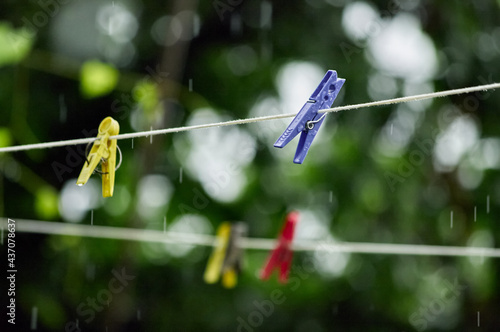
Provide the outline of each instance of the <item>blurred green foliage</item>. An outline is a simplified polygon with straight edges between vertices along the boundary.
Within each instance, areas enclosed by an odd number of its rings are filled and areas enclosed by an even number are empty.
[[[0,67],[15,64],[19,62],[25,58],[29,53],[31,49],[32,45],[33,39],[26,37],[27,30],[23,28],[17,29],[13,29],[11,25],[5,22],[0,25],[0,44],[2,45],[2,49],[0,52]]]
[[[82,66],[80,73],[80,80],[82,95],[88,98],[93,98],[105,95],[109,93],[115,89],[119,76],[119,71],[112,66],[98,61],[87,61]]]
[[[222,21],[212,1],[115,1],[111,3],[75,0],[64,4],[55,1],[22,3],[7,1],[0,4],[0,146],[6,146],[96,136],[99,123],[108,115],[119,121],[122,133],[298,111],[326,69],[334,69],[347,81],[334,105],[363,103],[368,101],[490,83],[500,80],[500,35],[499,2],[370,1],[324,0],[263,1],[257,0],[227,1]],[[222,221],[246,221],[251,237],[275,238],[286,212],[298,208],[302,216],[297,235],[310,240],[495,247],[499,244],[500,164],[498,94],[497,90],[419,102],[329,114],[303,165],[292,164],[296,140],[280,151],[271,146],[291,119],[118,141],[123,157],[112,198],[102,199],[98,174],[81,189],[74,182],[84,162],[85,145],[0,155],[0,212],[5,217],[135,228],[212,234]],[[184,331],[356,331],[471,330],[478,327],[477,312],[481,312],[481,329],[494,331],[500,323],[499,260],[480,257],[449,257],[331,253],[317,262],[312,272],[304,272],[314,253],[295,253],[289,284],[261,281],[257,277],[268,252],[246,250],[244,270],[234,291],[203,283],[202,275],[211,249],[204,247],[20,233],[16,233],[18,328],[28,330],[34,306],[38,311],[37,330]],[[88,298],[99,298],[122,268],[134,278],[99,309],[89,312]],[[391,26],[399,21],[405,38],[386,39]],[[425,78],[417,78],[432,61],[436,65]],[[283,303],[272,302],[274,290],[281,290]],[[377,56],[377,45],[382,45],[386,57]],[[351,10],[356,24],[346,19]]]

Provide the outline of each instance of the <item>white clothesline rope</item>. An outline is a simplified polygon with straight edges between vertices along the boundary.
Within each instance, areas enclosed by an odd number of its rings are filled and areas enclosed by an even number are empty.
[[[480,91],[484,91],[493,89],[500,88],[500,83],[494,83],[490,84],[471,87],[456,89],[442,91],[411,96],[397,98],[385,100],[352,105],[341,106],[333,108],[320,110],[318,113],[335,112],[354,109],[363,108],[386,105],[409,102],[442,97]]]
[[[14,219],[16,232],[100,238],[121,240],[207,246],[215,246],[218,242],[218,238],[212,235],[169,232],[105,226],[89,225],[18,219]],[[313,251],[373,254],[408,255],[445,256],[459,256],[500,257],[500,249],[495,248],[479,247],[442,246],[430,245],[398,244],[376,243],[342,242],[336,242],[320,240],[296,240],[291,247],[295,251]],[[242,238],[238,246],[245,249],[266,250],[273,250],[276,245],[276,239],[250,238]],[[7,226],[7,219],[1,218],[1,224],[4,232]]]
[[[318,113],[324,113],[335,112],[386,105],[416,101],[454,95],[500,88],[500,83],[489,84],[477,86],[443,91],[404,97],[352,105],[341,106],[333,108],[320,110]],[[297,113],[289,113],[287,114],[281,114],[220,122],[197,125],[163,129],[145,131],[133,133],[115,135],[109,138],[118,140],[142,137],[146,137],[163,134],[174,133],[206,128],[245,124],[292,117],[296,117]],[[86,144],[94,141],[99,138],[94,137],[89,138],[75,139],[51,142],[31,144],[7,147],[0,148],[0,153],[5,152],[12,152],[37,149],[42,149],[80,144]]]

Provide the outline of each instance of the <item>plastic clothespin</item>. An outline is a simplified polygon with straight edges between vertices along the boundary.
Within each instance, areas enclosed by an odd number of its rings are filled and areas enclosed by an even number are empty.
[[[294,159],[294,163],[302,164],[315,137],[327,113],[318,114],[318,110],[330,108],[338,94],[346,79],[338,78],[335,70],[328,70],[321,82],[308,100],[301,109],[287,128],[274,144],[274,147],[282,148],[290,142],[296,135],[301,134]]]
[[[243,260],[243,249],[238,245],[243,237],[247,236],[248,230],[247,223],[239,222],[232,225],[231,230],[228,246],[226,250],[226,254],[222,268],[222,285],[226,288],[234,288],[237,283],[237,279],[242,270]]]
[[[279,269],[279,280],[282,284],[287,282],[293,256],[293,252],[291,249],[291,245],[293,240],[295,228],[299,217],[299,213],[295,211],[288,213],[285,223],[278,239],[278,243],[275,249],[271,253],[261,274],[261,280],[267,280],[275,269]]]
[[[237,223],[231,226],[227,221],[219,226],[217,233],[218,242],[213,251],[209,259],[204,275],[204,279],[206,283],[212,284],[217,282],[222,274],[222,283],[225,288],[233,288],[237,282],[237,275],[241,272],[242,266],[242,256],[243,250],[238,246],[239,240],[247,234],[247,225],[243,223]]]
[[[97,136],[98,140],[94,141],[92,148],[77,180],[77,185],[81,186],[86,183],[94,171],[97,165],[101,162],[102,184],[102,191],[103,197],[110,197],[113,195],[115,174],[116,158],[117,143],[116,139],[110,140],[108,137],[119,134],[119,123],[111,117],[106,117],[100,124],[98,130],[99,131]]]
[[[218,281],[224,261],[226,251],[228,246],[231,229],[231,225],[227,222],[223,222],[219,227],[216,234],[217,242],[208,261],[206,269],[204,274],[204,278],[205,282],[210,284],[215,283]]]

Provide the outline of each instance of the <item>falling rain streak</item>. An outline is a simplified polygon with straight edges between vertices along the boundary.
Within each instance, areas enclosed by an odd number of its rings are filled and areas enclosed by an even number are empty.
[[[273,10],[272,3],[266,1],[262,1],[260,9],[261,9],[260,14],[260,24],[261,28],[267,29],[271,29],[272,25],[272,12]]]
[[[31,318],[31,322],[30,326],[31,330],[36,330],[37,328],[37,314],[38,310],[36,306],[35,305],[32,309]]]
[[[198,15],[193,15],[193,28],[192,35],[193,37],[197,37],[199,35],[200,27],[200,20]]]
[[[233,13],[235,14],[231,15],[230,22],[230,31],[232,36],[237,36],[241,34],[242,30],[242,20],[240,15],[238,14],[240,13]]]

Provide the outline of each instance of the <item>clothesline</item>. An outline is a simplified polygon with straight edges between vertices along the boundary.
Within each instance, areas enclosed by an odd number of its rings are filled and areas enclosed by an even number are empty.
[[[441,97],[500,88],[500,83],[493,83],[491,84],[463,88],[403,97],[379,101],[343,106],[320,110],[318,113],[327,113],[386,105],[416,101]],[[163,134],[174,133],[207,128],[216,127],[245,124],[286,118],[295,117],[298,113],[289,113],[287,114],[281,114],[220,122],[197,125],[163,129],[145,131],[132,133],[122,134],[111,136],[110,139],[117,139],[117,140],[151,136]],[[27,150],[40,149],[90,143],[98,139],[97,137],[75,139],[51,142],[22,145],[0,148],[0,153],[5,152],[13,152]]]
[[[68,223],[18,219],[14,219],[16,232],[99,238],[147,242],[209,246],[215,246],[219,242],[216,236],[204,234],[195,234],[159,231],[153,230],[91,225],[74,224]],[[447,256],[459,256],[500,257],[500,249],[483,247],[438,246],[433,245],[400,244],[378,243],[338,242],[319,240],[296,240],[291,247],[295,251],[313,251],[373,254],[408,255]],[[252,238],[242,238],[238,246],[245,249],[264,250],[273,250],[276,244],[276,239]],[[7,228],[7,219],[1,218],[2,232]]]

